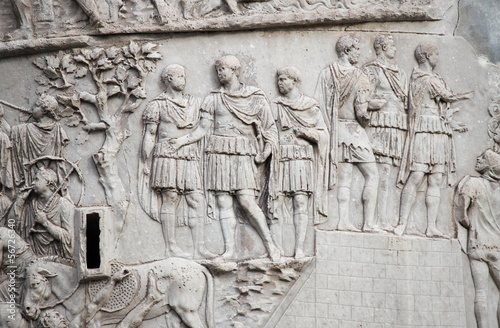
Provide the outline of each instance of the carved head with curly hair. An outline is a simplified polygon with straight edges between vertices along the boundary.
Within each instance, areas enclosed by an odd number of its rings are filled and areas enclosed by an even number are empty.
[[[51,309],[49,310],[48,310],[42,315],[38,321],[38,323],[37,327],[40,328],[68,328],[68,325],[65,319],[58,311]]]

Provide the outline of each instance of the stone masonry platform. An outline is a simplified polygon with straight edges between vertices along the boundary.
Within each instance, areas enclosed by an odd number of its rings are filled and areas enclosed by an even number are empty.
[[[317,231],[315,268],[309,279],[302,287],[292,302],[283,305],[287,309],[281,309],[283,314],[276,328],[355,328],[446,327],[466,327],[464,292],[460,244],[456,240],[419,238],[406,236],[400,237],[389,234],[373,234],[330,231]]]

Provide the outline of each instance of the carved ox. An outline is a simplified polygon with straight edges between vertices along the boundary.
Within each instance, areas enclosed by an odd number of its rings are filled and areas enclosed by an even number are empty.
[[[143,320],[156,318],[173,310],[188,328],[214,328],[213,307],[213,299],[214,293],[213,278],[207,269],[194,261],[178,258],[169,258],[143,264],[122,266],[136,282],[136,287],[132,297],[125,299],[121,308],[113,310],[103,309],[92,323],[96,326],[120,324],[116,327],[139,327]],[[32,320],[38,319],[42,310],[52,308],[59,305],[65,308],[66,315],[70,321],[81,314],[90,301],[85,299],[86,291],[85,285],[76,280],[77,274],[76,268],[70,265],[41,260],[33,263],[26,270],[26,280],[23,287],[23,296],[22,305],[25,316]],[[133,324],[123,323],[130,321],[130,313],[137,313],[139,308],[144,305],[145,300],[152,287],[148,285],[148,279],[153,273],[156,278],[154,284],[155,292],[161,296],[153,306],[147,308],[143,316],[132,320]],[[198,312],[205,302],[205,326]],[[118,282],[115,288],[120,287]]]

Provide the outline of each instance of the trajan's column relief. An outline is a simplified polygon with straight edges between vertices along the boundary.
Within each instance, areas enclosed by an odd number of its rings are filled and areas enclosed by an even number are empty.
[[[498,276],[499,130],[499,68],[475,56],[463,40],[453,37],[447,27],[458,4],[454,0],[362,1],[335,0],[193,1],[11,0],[0,11],[0,73],[6,86],[0,92],[0,327],[194,327],[337,327],[390,325],[436,327],[497,327]],[[425,304],[431,304],[443,314],[423,314]],[[349,32],[335,31],[339,24],[350,24]],[[374,315],[378,308],[395,315]]]

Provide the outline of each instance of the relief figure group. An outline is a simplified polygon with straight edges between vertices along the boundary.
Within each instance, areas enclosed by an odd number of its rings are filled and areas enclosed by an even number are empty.
[[[141,281],[139,302],[128,304],[129,313],[119,318],[117,328],[138,327],[160,308],[171,307],[187,327],[206,327],[198,312],[205,301],[207,323],[211,321],[213,282],[210,272],[194,260],[212,259],[217,263],[247,260],[256,256],[244,254],[237,223],[246,222],[253,228],[272,263],[286,261],[285,242],[293,245],[293,257],[300,260],[314,255],[306,245],[308,228],[332,220],[327,196],[335,194],[339,210],[334,216],[338,230],[355,232],[408,234],[432,237],[446,237],[437,227],[442,185],[452,185],[456,164],[454,133],[467,131],[467,127],[452,117],[458,111],[450,104],[472,98],[472,93],[455,94],[434,70],[438,63],[439,51],[435,44],[421,43],[415,50],[416,67],[409,78],[396,61],[396,45],[391,35],[377,35],[373,42],[376,58],[360,66],[360,41],[351,35],[341,36],[334,45],[338,60],[319,72],[314,98],[303,93],[304,78],[300,70],[293,66],[280,67],[275,73],[278,96],[271,101],[263,89],[243,83],[241,61],[233,55],[225,55],[215,61],[214,70],[220,86],[209,92],[204,99],[185,93],[189,70],[178,64],[170,64],[160,73],[164,91],[148,102],[141,115],[142,133],[138,156],[137,195],[143,211],[160,225],[165,247],[161,252],[163,259],[129,268],[138,271],[139,277],[121,269],[110,274],[101,292],[89,298],[91,310],[75,307],[66,319],[57,311],[42,311],[43,296],[24,310],[29,318],[44,327],[55,327],[62,321],[67,327],[100,323],[100,312],[116,287],[131,279]],[[81,245],[75,245],[75,214],[78,208],[69,192],[70,176],[78,172],[78,165],[67,160],[64,155],[69,140],[57,113],[62,99],[43,93],[29,112],[31,120],[11,127],[3,118],[3,107],[0,112],[0,222],[11,229],[0,228],[0,259],[4,270],[9,266],[7,239],[15,237],[19,287],[34,276],[45,283],[64,271],[65,263],[73,261]],[[496,221],[478,203],[491,203],[488,197],[498,197],[498,154],[490,150],[481,155],[476,168],[481,178],[466,177],[459,183],[455,203],[459,223],[479,238],[469,238],[469,254],[477,293],[476,314],[482,318],[486,307],[483,289],[488,271],[497,279],[496,242],[499,231],[482,231],[482,221]],[[425,185],[426,232],[420,232],[411,216],[418,190]],[[215,254],[205,235],[206,223],[216,221],[224,248],[221,254]],[[389,204],[397,203],[389,191],[397,185],[401,189],[397,227],[390,223]],[[358,227],[350,209],[353,197],[361,200],[363,223]],[[179,239],[180,226],[189,227],[192,249],[188,250]],[[158,291],[158,284],[167,281],[180,290],[167,297],[165,291]],[[8,300],[6,279],[0,282],[0,300]],[[182,270],[190,272],[190,286],[186,287],[179,277]],[[354,166],[363,177],[361,187],[353,177]],[[285,222],[293,226],[293,236],[286,235]],[[63,259],[60,263],[46,263],[47,257]],[[393,170],[400,170],[397,180],[391,178]],[[70,266],[68,276],[76,276],[75,268]],[[73,290],[84,293],[78,281]],[[62,271],[52,273],[51,266]],[[30,266],[34,273],[26,276]]]
[[[304,83],[299,68],[288,66],[277,70],[276,81],[280,96],[270,103],[262,90],[242,83],[239,76],[241,65],[236,56],[224,56],[216,61],[215,70],[221,87],[210,92],[204,101],[196,102],[182,92],[186,83],[185,68],[175,64],[182,76],[177,79],[162,77],[168,90],[151,102],[142,116],[145,126],[143,157],[153,153],[152,164],[144,169],[152,176],[143,181],[153,189],[162,190],[161,204],[154,205],[144,196],[143,202],[152,218],[159,212],[169,253],[180,255],[183,251],[175,245],[175,226],[184,216],[193,230],[194,257],[214,257],[203,244],[203,232],[204,218],[210,217],[219,221],[225,249],[220,259],[235,260],[239,240],[235,240],[238,212],[256,231],[273,261],[285,255],[283,248],[283,222],[293,223],[295,231],[294,257],[305,257],[304,245],[308,224],[326,223],[328,215],[327,197],[330,189],[337,188],[338,214],[338,230],[425,235],[429,237],[445,237],[436,227],[442,183],[445,178],[451,185],[456,164],[453,131],[466,132],[466,125],[454,120],[453,115],[457,110],[450,107],[453,102],[470,98],[473,93],[455,94],[435,71],[439,53],[435,45],[424,43],[415,48],[417,65],[409,81],[406,74],[395,62],[396,48],[392,35],[377,35],[374,40],[375,59],[359,67],[360,47],[358,38],[346,35],[339,38],[335,46],[339,61],[320,71],[315,100],[301,93],[299,84]],[[418,231],[410,217],[417,191],[425,178],[427,185],[425,202],[427,227],[425,234]],[[350,213],[351,189],[357,190],[352,181],[354,166],[364,178],[361,194],[363,222],[361,228],[354,224]],[[397,183],[402,189],[398,225],[394,228],[389,221],[388,203],[395,203],[388,190]],[[167,95],[176,83],[181,102]],[[390,179],[394,167],[399,171],[398,182]],[[193,163],[189,176],[184,173],[188,171],[183,163]],[[207,204],[194,211],[193,204]],[[162,119],[166,125],[162,133]]]

